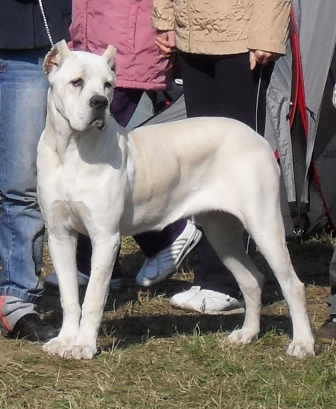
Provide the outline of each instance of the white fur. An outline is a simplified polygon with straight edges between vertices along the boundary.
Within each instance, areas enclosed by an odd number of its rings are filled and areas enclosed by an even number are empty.
[[[45,67],[50,83],[47,120],[38,148],[38,184],[39,200],[48,231],[50,253],[59,281],[64,320],[59,336],[44,345],[45,350],[65,358],[90,359],[97,353],[96,340],[108,291],[110,278],[122,235],[132,235],[149,230],[160,229],[179,218],[199,214],[207,236],[222,261],[235,275],[245,299],[246,313],[243,327],[230,335],[231,341],[248,343],[259,333],[263,277],[245,253],[242,237],[243,228],[249,232],[276,275],[289,306],[293,322],[293,340],[286,351],[291,355],[300,356],[314,353],[314,343],[305,306],[304,287],[295,274],[288,252],[279,201],[279,169],[271,149],[264,139],[242,123],[227,118],[197,118],[145,127],[130,132],[119,126],[110,115],[107,107],[101,111],[91,108],[92,95],[111,101],[115,79],[112,69],[115,51],[111,45],[102,57],[84,52],[69,52],[65,42],[56,45],[46,58]],[[82,310],[79,306],[75,256],[78,232],[90,235],[93,245],[92,272]]]

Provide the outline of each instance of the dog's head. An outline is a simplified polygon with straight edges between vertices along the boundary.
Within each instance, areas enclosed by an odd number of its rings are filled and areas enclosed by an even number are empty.
[[[46,56],[44,62],[44,70],[48,76],[50,85],[49,94],[49,98],[54,105],[55,110],[62,115],[68,122],[71,128],[81,132],[92,127],[103,129],[110,115],[109,110],[109,105],[112,99],[115,85],[115,76],[113,71],[115,60],[116,49],[110,44],[102,56],[82,51],[71,51],[64,40],[55,45]]]

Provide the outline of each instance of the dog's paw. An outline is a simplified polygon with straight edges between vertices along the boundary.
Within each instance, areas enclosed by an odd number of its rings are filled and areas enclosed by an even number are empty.
[[[309,342],[311,343],[304,342],[292,341],[289,346],[287,350],[287,355],[296,357],[301,358],[310,355],[315,355],[314,344],[314,342]]]
[[[96,345],[81,345],[77,344],[72,340],[67,340],[55,338],[43,345],[43,349],[49,354],[58,355],[64,359],[75,359],[79,360],[84,359],[92,359],[97,353],[97,349]]]
[[[95,345],[94,346],[88,345],[76,345],[72,346],[71,351],[69,351],[71,355],[69,358],[71,358],[79,360],[83,359],[87,360],[92,359],[97,355],[97,349]]]
[[[57,337],[52,339],[43,345],[43,350],[49,354],[56,355],[58,355],[62,357],[65,357],[65,353],[68,348],[69,344],[74,341],[73,340],[62,338],[64,337]]]
[[[243,329],[239,329],[234,331],[229,335],[228,340],[233,343],[239,343],[246,344],[251,343],[251,342],[257,335],[257,333],[249,331],[247,331]]]

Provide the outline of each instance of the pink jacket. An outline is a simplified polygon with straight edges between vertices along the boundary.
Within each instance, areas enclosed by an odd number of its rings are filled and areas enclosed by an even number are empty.
[[[147,90],[159,90],[166,89],[171,80],[171,65],[170,61],[160,56],[154,43],[156,31],[151,25],[151,19],[153,0],[73,0],[72,12],[71,37],[70,47],[76,50],[88,51],[99,54],[104,52],[108,44],[112,44],[117,48],[116,69],[117,87],[132,88]]]

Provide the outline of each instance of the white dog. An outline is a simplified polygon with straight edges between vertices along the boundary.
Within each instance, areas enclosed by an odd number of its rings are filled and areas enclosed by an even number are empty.
[[[245,300],[246,314],[242,329],[234,331],[229,338],[234,342],[248,343],[259,333],[260,325],[261,292],[263,277],[246,254],[242,238],[243,228],[249,232],[276,275],[290,309],[293,322],[293,339],[286,352],[296,357],[314,353],[314,342],[305,306],[304,286],[296,276],[288,253],[279,201],[279,169],[269,144],[249,127],[237,121],[224,118],[197,118],[145,127],[130,132],[119,126],[109,113],[109,104],[112,98],[115,80],[113,71],[115,48],[109,45],[103,56],[78,51],[71,52],[64,41],[55,45],[46,57],[44,66],[50,82],[46,126],[38,146],[38,184],[39,200],[48,231],[50,253],[59,281],[64,318],[59,336],[43,346],[45,350],[65,358],[90,359],[97,353],[96,343],[113,267],[122,235],[132,235],[151,230],[160,229],[179,218],[199,214],[207,237],[223,262],[234,273]],[[89,235],[93,243],[92,272],[82,309],[79,305],[75,255],[78,232]]]

